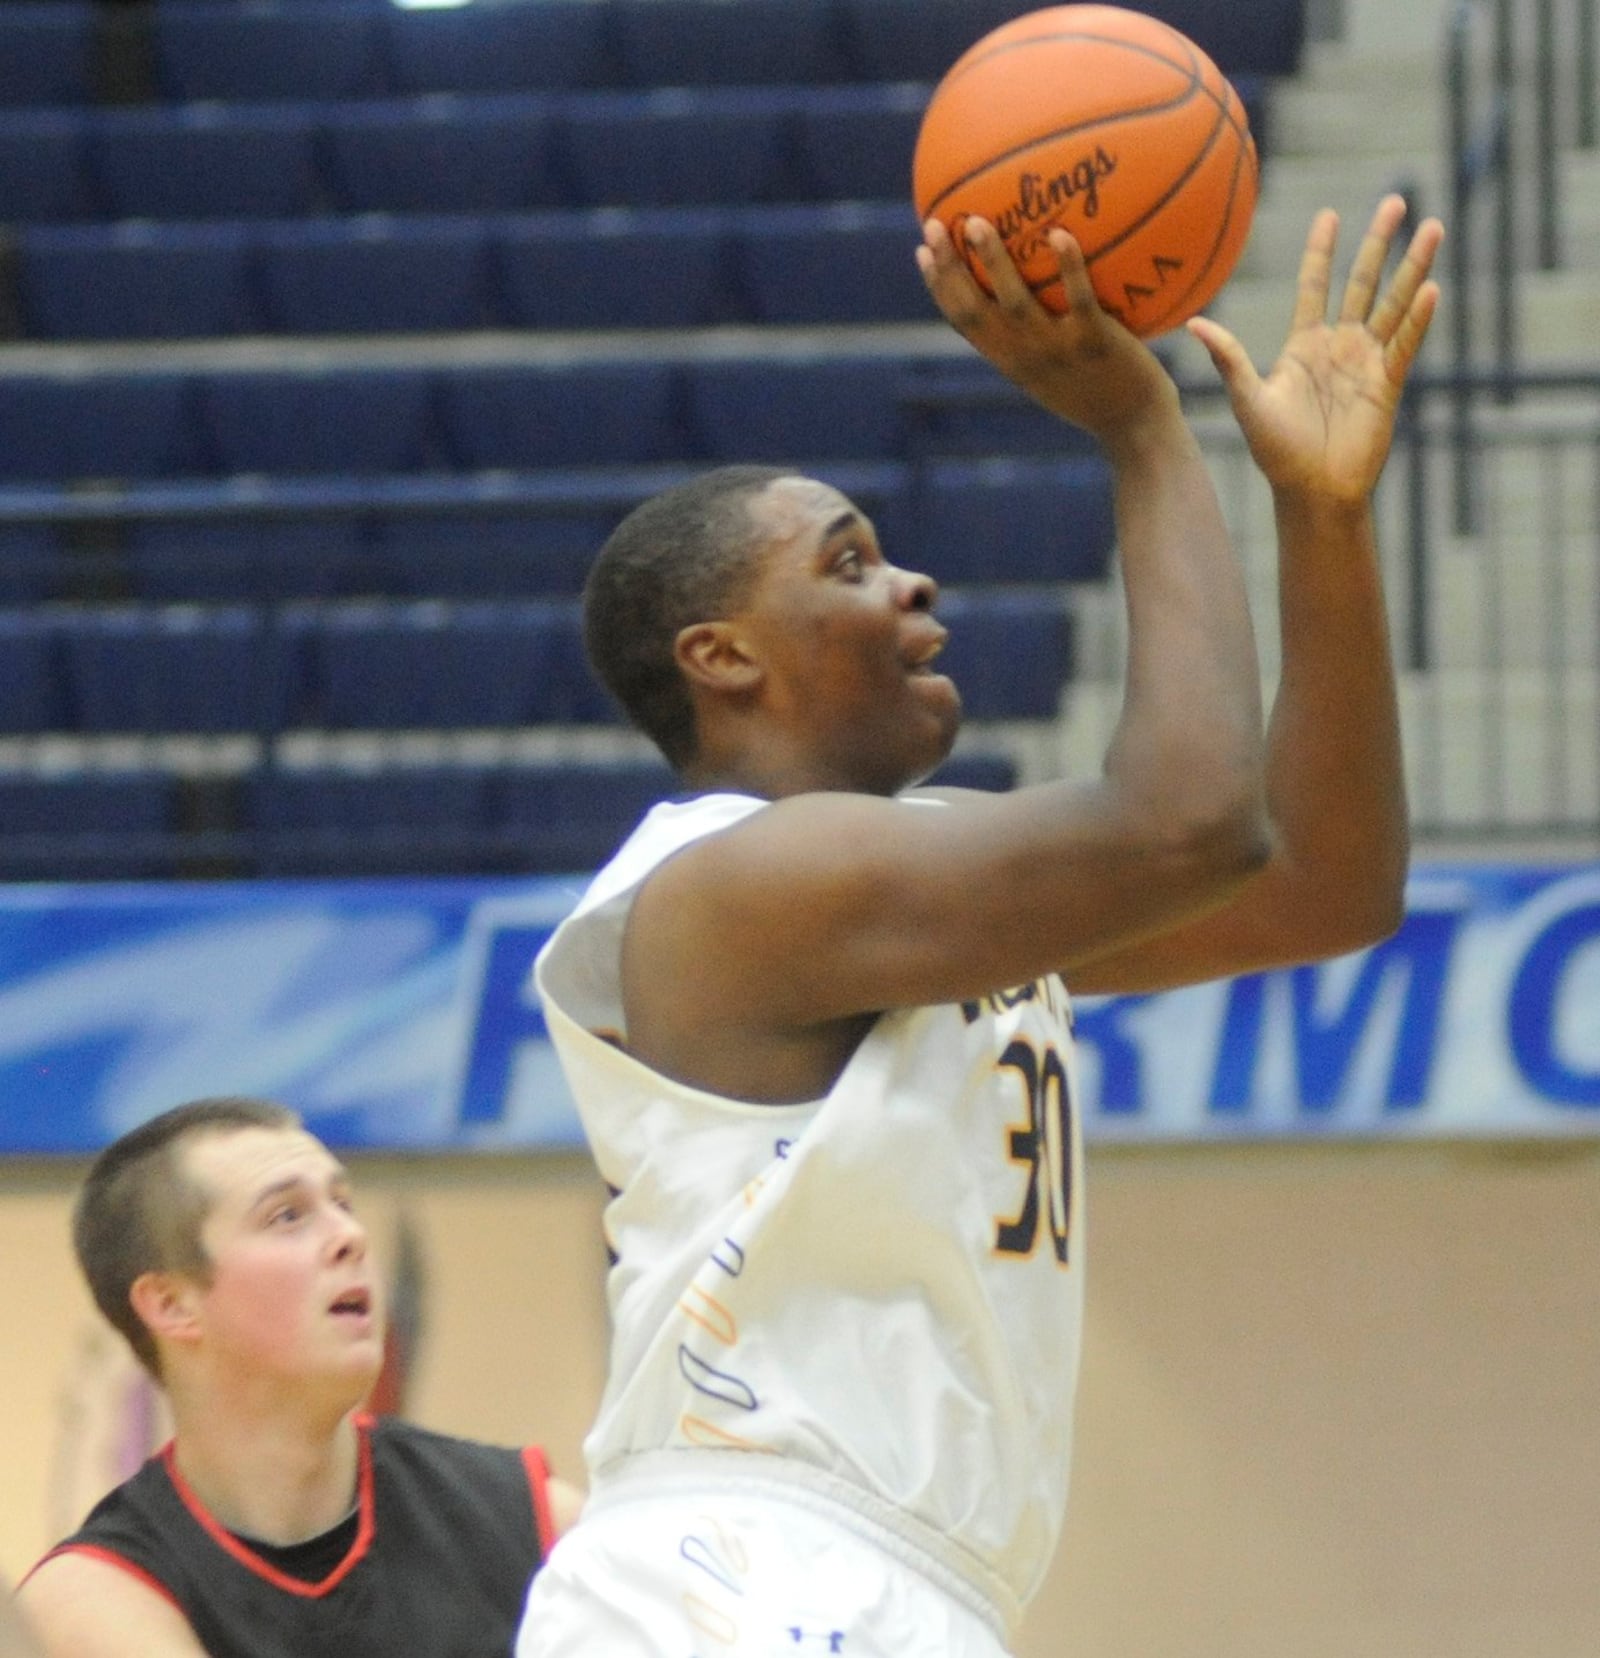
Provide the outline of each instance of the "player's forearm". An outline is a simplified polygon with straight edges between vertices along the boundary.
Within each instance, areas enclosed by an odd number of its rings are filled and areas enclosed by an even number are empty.
[[[1392,931],[1402,915],[1409,837],[1395,678],[1371,505],[1352,508],[1282,495],[1276,502],[1280,552],[1280,613],[1283,667],[1269,728],[1267,795],[1280,857],[1288,864],[1304,923],[1320,953],[1358,947]]]
[[[1204,459],[1186,423],[1173,410],[1110,449],[1116,474],[1116,513],[1129,628],[1125,705],[1107,763],[1108,775],[1185,813],[1217,811],[1244,824],[1262,805],[1263,741],[1258,662],[1244,582]]]

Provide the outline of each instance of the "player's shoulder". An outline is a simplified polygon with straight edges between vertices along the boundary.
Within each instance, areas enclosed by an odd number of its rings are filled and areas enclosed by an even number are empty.
[[[415,1471],[439,1474],[448,1479],[463,1468],[479,1468],[524,1481],[530,1450],[451,1434],[398,1418],[385,1416],[368,1421],[376,1460],[389,1466],[405,1465]]]
[[[48,1554],[28,1575],[16,1591],[16,1601],[48,1654],[73,1654],[77,1658],[122,1658],[131,1651],[159,1658],[203,1658],[203,1651],[190,1625],[166,1589],[148,1573],[109,1549],[69,1543]]]

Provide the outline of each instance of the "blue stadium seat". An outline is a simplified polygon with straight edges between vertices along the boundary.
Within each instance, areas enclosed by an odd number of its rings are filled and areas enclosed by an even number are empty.
[[[148,769],[131,769],[124,771],[59,775],[15,774],[0,776],[0,844],[7,836],[61,836],[70,849],[78,836],[155,835],[171,827],[174,787],[172,774]]]
[[[492,368],[461,368],[443,372],[439,406],[447,442],[458,466],[523,470],[552,467],[643,465],[682,457],[678,412],[678,376],[673,364],[657,359],[584,360],[558,365],[529,364]]]
[[[700,327],[747,320],[730,272],[731,235],[727,213],[716,209],[607,210],[522,215],[497,220],[490,229],[500,303],[508,325],[534,329],[598,329]]]
[[[854,78],[878,82],[909,81],[936,82],[968,47],[1001,23],[1034,8],[1013,0],[892,0],[841,0],[846,55]]]
[[[250,240],[243,225],[131,222],[114,225],[38,226],[22,230],[17,238],[19,300],[24,329],[29,337],[46,340],[170,339],[258,333],[263,327],[253,284]]]
[[[608,6],[622,82],[637,87],[701,85],[818,85],[842,79],[845,69],[836,47],[834,0],[744,0],[731,6],[724,0],[609,0]]]
[[[1251,0],[1250,4],[1228,3],[1224,0],[1140,0],[1138,9],[1169,23],[1200,46],[1231,79],[1242,75],[1289,76],[1299,71],[1307,33],[1307,0]]]
[[[169,773],[147,768],[59,775],[15,774],[0,778],[0,878],[6,881],[84,879],[110,877],[123,880],[169,878],[182,871],[184,839],[174,832],[179,781]]]
[[[79,111],[67,109],[0,110],[0,224],[17,225],[86,219],[96,217],[102,208],[88,170],[85,120]]]
[[[914,544],[927,572],[945,583],[1041,583],[1104,580],[1116,540],[1110,471],[1099,457],[1082,456],[1058,460],[1022,457],[934,460],[921,470],[913,487],[919,513]]]
[[[757,322],[784,324],[850,324],[936,320],[937,314],[914,261],[921,232],[909,201],[756,207],[740,216],[739,264],[752,315]]]
[[[481,221],[466,217],[421,216],[402,218],[375,216],[265,224],[257,238],[266,315],[273,328],[292,334],[371,333],[462,330],[482,326],[488,321],[487,232]]]
[[[201,376],[198,386],[199,415],[214,456],[214,469],[226,473],[301,474],[332,473],[373,474],[418,471],[438,460],[431,427],[432,378],[424,368],[404,367],[216,372]]]
[[[92,70],[96,6],[89,0],[51,0],[47,3],[13,3],[0,8],[0,105],[69,105],[87,102],[92,94]]]
[[[328,729],[498,728],[537,723],[550,674],[551,642],[558,629],[572,624],[546,604],[452,604],[431,602],[399,605],[368,604],[335,606],[322,611],[308,632],[319,690],[316,719]]]
[[[571,205],[643,207],[689,206],[782,200],[792,194],[793,167],[789,138],[795,100],[789,92],[760,89],[665,90],[590,96],[567,105],[561,126],[575,197]]]
[[[384,37],[395,90],[406,94],[442,91],[485,92],[599,87],[611,84],[614,75],[608,36],[608,5],[589,0],[540,0],[526,4],[471,5],[455,9],[413,9],[382,5]]]
[[[891,82],[872,85],[819,87],[810,91],[798,108],[796,126],[797,170],[807,183],[806,197],[824,201],[873,200],[897,201],[910,196],[913,151],[922,116],[931,89],[924,83]]]
[[[146,479],[196,471],[198,448],[188,379],[178,373],[132,372],[53,376],[33,375],[0,377],[0,428],[6,439],[0,446],[0,480],[37,482],[94,479]]]
[[[40,602],[62,597],[66,571],[54,528],[47,523],[0,523],[0,604],[11,605]]]
[[[498,818],[534,870],[553,872],[583,871],[599,868],[653,805],[682,791],[666,764],[651,760],[518,767],[504,772],[497,781]]]
[[[339,830],[358,832],[386,828],[448,829],[481,826],[487,818],[487,779],[483,769],[469,766],[407,766],[364,772],[326,766],[302,769],[279,768],[254,774],[246,784],[246,820],[252,827],[274,831]]]
[[[951,453],[968,456],[1033,454],[1054,457],[1099,454],[1098,444],[1084,431],[1053,416],[1002,377],[987,362],[974,355],[969,359],[931,360],[911,366],[902,384],[902,407],[907,424],[907,441],[914,458]]]
[[[287,630],[276,628],[254,607],[120,607],[71,613],[62,620],[66,677],[76,730],[98,733],[136,732],[145,734],[250,732],[279,729],[289,716],[300,683],[294,640]]]
[[[967,718],[974,720],[1034,720],[1055,718],[1072,668],[1071,619],[1058,593],[1032,589],[1010,591],[946,593],[939,602],[938,615],[950,629],[950,639],[940,659],[940,668],[951,675],[960,689]]]
[[[1034,8],[1014,0],[841,0],[850,77],[875,81],[939,79],[964,51],[995,27]],[[1160,18],[1193,40],[1226,74],[1293,75],[1300,66],[1307,31],[1306,0],[1139,0],[1134,9]]]
[[[607,497],[539,510],[519,509],[409,513],[379,520],[374,530],[372,557],[381,573],[382,591],[415,598],[570,597],[580,594],[591,559],[626,508]]]
[[[975,751],[951,756],[927,781],[927,786],[985,790],[991,792],[1006,792],[1015,787],[1018,780],[1016,763],[1006,755]]]
[[[254,831],[251,864],[256,874],[397,874],[452,873],[481,866],[490,780],[483,767],[406,766],[366,773],[328,767],[260,772],[249,779],[244,793],[243,814],[247,831]]]
[[[700,456],[714,463],[754,461],[804,465],[822,459],[889,459],[905,451],[904,427],[898,399],[901,370],[894,357],[832,355],[813,358],[705,358],[687,366],[688,416]]]
[[[220,517],[216,518],[138,521],[128,525],[125,554],[133,597],[158,602],[254,601],[348,596],[368,589],[363,522],[353,516],[295,520]]]
[[[174,101],[218,100],[325,99],[380,95],[390,90],[383,56],[382,8],[354,0],[218,0],[158,5],[152,22],[156,70],[163,96]]]
[[[310,213],[318,204],[312,121],[304,106],[207,104],[95,111],[89,126],[89,162],[111,217],[163,220],[288,217]]]
[[[58,626],[54,619],[29,609],[0,611],[0,734],[29,735],[66,730],[70,722],[59,648]]]
[[[536,97],[464,98],[438,95],[425,98],[336,105],[324,112],[321,123],[328,178],[337,207],[346,212],[492,212],[567,205],[567,186],[557,167],[555,114],[549,99]],[[546,0],[523,9],[539,11]]]

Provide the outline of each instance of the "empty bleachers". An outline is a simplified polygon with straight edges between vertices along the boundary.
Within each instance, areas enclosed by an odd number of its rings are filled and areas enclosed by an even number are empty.
[[[1105,578],[1115,537],[1105,467],[1073,434],[1018,399],[941,329],[913,261],[910,152],[933,81],[975,37],[1026,7],[1009,0],[524,0],[413,10],[380,0],[152,0],[136,8],[41,0],[0,8],[0,316],[32,357],[0,380],[0,876],[590,867],[672,780],[628,740],[584,663],[577,600],[592,553],[629,508],[670,481],[730,460],[792,464],[838,485],[872,515],[889,555],[939,578],[953,671],[977,729],[1053,720],[1073,671],[1072,585]],[[1301,6],[1262,0],[1284,26],[1252,29],[1207,0],[1165,0],[1149,7],[1190,32],[1234,75],[1263,141],[1270,77],[1293,69]],[[962,753],[941,780],[1007,788],[1017,763],[1003,754]],[[439,341],[485,335],[572,339],[561,351],[450,352]],[[939,349],[885,348],[866,334],[911,323],[941,335]],[[211,355],[126,353],[166,342],[210,343]]]

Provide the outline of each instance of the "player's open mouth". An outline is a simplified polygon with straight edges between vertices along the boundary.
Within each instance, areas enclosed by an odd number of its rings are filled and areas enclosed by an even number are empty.
[[[914,675],[931,675],[935,672],[934,665],[937,658],[941,655],[948,637],[947,633],[941,631],[938,637],[933,639],[906,658],[906,665],[909,672]]]
[[[369,1316],[371,1311],[371,1294],[366,1288],[357,1288],[345,1292],[332,1303],[330,1311],[336,1315],[363,1318]]]

